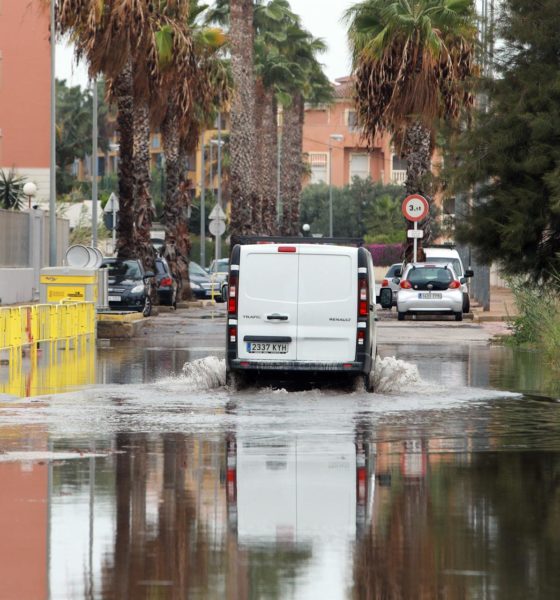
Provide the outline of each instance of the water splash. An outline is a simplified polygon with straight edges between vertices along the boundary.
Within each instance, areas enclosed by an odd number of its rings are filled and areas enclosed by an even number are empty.
[[[183,375],[181,378],[181,382],[188,391],[214,389],[224,386],[226,381],[226,375],[225,360],[212,356],[207,357],[190,362],[185,363],[183,367]]]
[[[376,361],[374,377],[374,388],[376,393],[385,393],[400,392],[423,383],[416,365],[391,357],[380,358],[379,356]]]

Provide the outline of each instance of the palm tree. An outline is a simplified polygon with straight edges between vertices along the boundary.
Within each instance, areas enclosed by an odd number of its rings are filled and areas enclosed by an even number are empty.
[[[377,133],[384,131],[392,132],[399,153],[407,162],[406,193],[419,193],[429,197],[426,178],[430,170],[433,142],[439,121],[457,122],[464,109],[470,109],[473,103],[470,83],[477,72],[474,57],[476,32],[473,0],[365,0],[349,8],[345,16],[349,24],[349,39],[352,51],[356,88],[357,113],[367,141],[372,147]],[[429,235],[425,235],[425,241],[429,241]]]
[[[21,210],[24,204],[24,197],[23,188],[26,182],[26,178],[22,176],[18,176],[13,168],[7,174],[2,170],[0,170],[0,208],[6,209]]]
[[[254,9],[253,0],[230,0],[230,26],[229,31],[231,55],[231,65],[234,88],[232,100],[230,142],[231,164],[231,231],[233,235],[255,233],[254,220],[256,213],[254,208],[258,205],[256,161],[254,50],[254,30],[253,25]]]

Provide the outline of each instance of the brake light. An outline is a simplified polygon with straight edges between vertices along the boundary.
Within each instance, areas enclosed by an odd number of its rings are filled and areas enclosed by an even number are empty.
[[[382,282],[381,287],[388,287],[389,285],[389,283],[387,279],[384,279]]]
[[[166,278],[162,278],[159,284],[161,286],[171,286],[172,284],[172,279],[169,277],[164,277]]]
[[[237,314],[237,307],[238,293],[237,295],[238,287],[238,279],[237,275],[230,274],[229,282],[228,297],[228,314],[233,315]]]
[[[278,252],[283,253],[295,253],[297,249],[293,246],[279,246],[278,248]]]
[[[369,312],[368,301],[368,280],[364,278],[360,278],[358,281],[358,315],[361,317],[367,317]]]
[[[400,284],[400,287],[403,289],[412,289],[412,287],[411,283],[407,280],[402,280]]]
[[[453,280],[449,286],[450,289],[459,289],[461,286],[460,282],[456,280]]]

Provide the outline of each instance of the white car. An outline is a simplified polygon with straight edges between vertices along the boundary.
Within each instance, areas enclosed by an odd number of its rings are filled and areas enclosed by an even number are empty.
[[[364,248],[341,246],[316,242],[304,243],[253,243],[258,238],[250,238],[247,245],[234,245],[231,256],[229,280],[226,371],[228,381],[234,386],[262,374],[281,373],[292,378],[299,372],[309,379],[335,375],[345,379],[350,377],[372,392],[374,363],[376,354],[376,319],[374,270],[371,254]]]
[[[463,313],[470,313],[470,299],[468,286],[466,280],[474,276],[473,270],[465,269],[459,253],[455,248],[448,246],[434,246],[424,248],[426,262],[440,264],[451,264],[457,276],[461,282],[461,287],[463,294]]]
[[[399,283],[400,287],[397,302],[398,320],[403,320],[407,314],[433,314],[454,315],[456,321],[463,321],[463,297],[462,284],[451,264],[423,263],[409,263]]]

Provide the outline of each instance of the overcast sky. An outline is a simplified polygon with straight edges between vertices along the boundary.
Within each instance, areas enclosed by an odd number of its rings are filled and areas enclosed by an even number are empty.
[[[293,11],[301,17],[305,28],[309,30],[314,36],[322,38],[328,44],[328,52],[319,57],[320,62],[324,63],[327,76],[333,81],[337,78],[350,74],[350,61],[346,38],[346,26],[341,22],[343,11],[357,0],[290,0]],[[88,80],[85,67],[75,65],[72,49],[60,44],[57,48],[57,56],[56,75],[58,79],[66,79],[68,83],[86,85]]]

